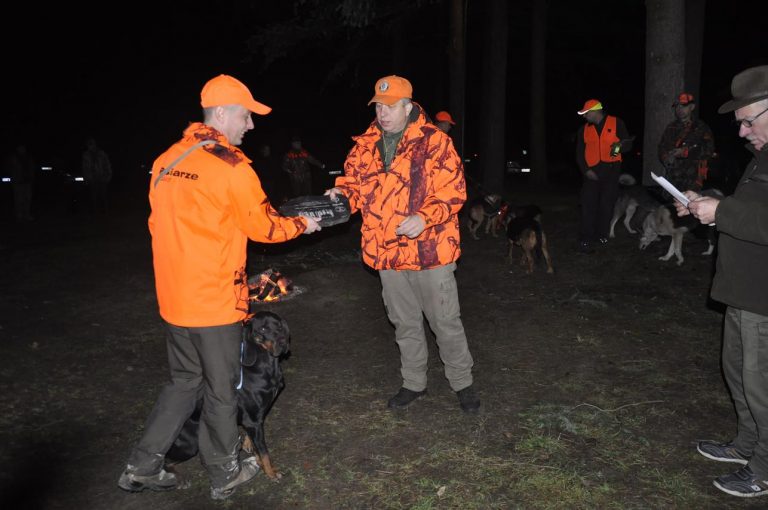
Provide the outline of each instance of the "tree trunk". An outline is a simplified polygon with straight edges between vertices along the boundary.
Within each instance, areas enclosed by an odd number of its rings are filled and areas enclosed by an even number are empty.
[[[465,37],[465,21],[466,11],[465,4],[466,0],[451,0],[450,7],[450,35],[449,60],[449,108],[458,129],[458,135],[453,137],[455,146],[460,155],[464,155],[465,120],[466,60]]]
[[[546,0],[533,0],[531,27],[532,27],[531,56],[531,108],[530,115],[531,178],[532,184],[536,187],[541,188],[547,185],[546,129],[546,74],[547,4]]]
[[[658,159],[658,144],[666,124],[670,121],[670,106],[674,101],[675,96],[683,88],[685,55],[685,0],[646,0],[646,76],[645,109],[643,145],[643,184],[647,186],[656,185],[650,175],[651,171],[657,174],[663,171]]]
[[[706,0],[686,0],[685,9],[685,41],[686,46],[685,61],[685,79],[684,86],[685,90],[693,94],[696,99],[697,105],[694,114],[701,111],[700,90],[700,84],[703,48],[703,40],[706,5]]]
[[[505,165],[505,120],[506,98],[507,42],[508,25],[506,0],[485,0],[487,5],[484,45],[482,110],[482,149],[480,156],[483,177],[481,185],[483,192],[501,193],[504,185]]]

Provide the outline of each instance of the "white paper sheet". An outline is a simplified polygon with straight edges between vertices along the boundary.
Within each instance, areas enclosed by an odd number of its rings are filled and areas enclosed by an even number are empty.
[[[651,172],[651,177],[677,200],[687,207],[689,202],[688,198],[666,179],[666,178],[658,176],[655,173]]]

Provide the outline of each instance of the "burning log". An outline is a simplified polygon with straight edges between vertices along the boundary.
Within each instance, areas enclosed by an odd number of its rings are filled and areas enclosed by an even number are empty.
[[[285,296],[289,295],[294,289],[292,281],[281,273],[272,269],[268,269],[260,274],[248,279],[249,296],[250,302],[270,302],[278,300]]]

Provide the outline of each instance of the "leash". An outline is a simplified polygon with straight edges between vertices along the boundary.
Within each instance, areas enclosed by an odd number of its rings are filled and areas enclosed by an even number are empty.
[[[243,370],[242,365],[244,353],[244,349],[245,341],[241,339],[240,360],[240,380],[238,384],[235,389],[240,390],[238,389],[242,389],[243,385]]]

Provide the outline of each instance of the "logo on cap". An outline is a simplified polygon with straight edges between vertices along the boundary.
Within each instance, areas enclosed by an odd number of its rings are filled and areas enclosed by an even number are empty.
[[[374,96],[367,104],[375,102],[391,105],[404,98],[412,98],[412,87],[409,81],[404,78],[394,75],[389,75],[378,80],[374,86]]]

